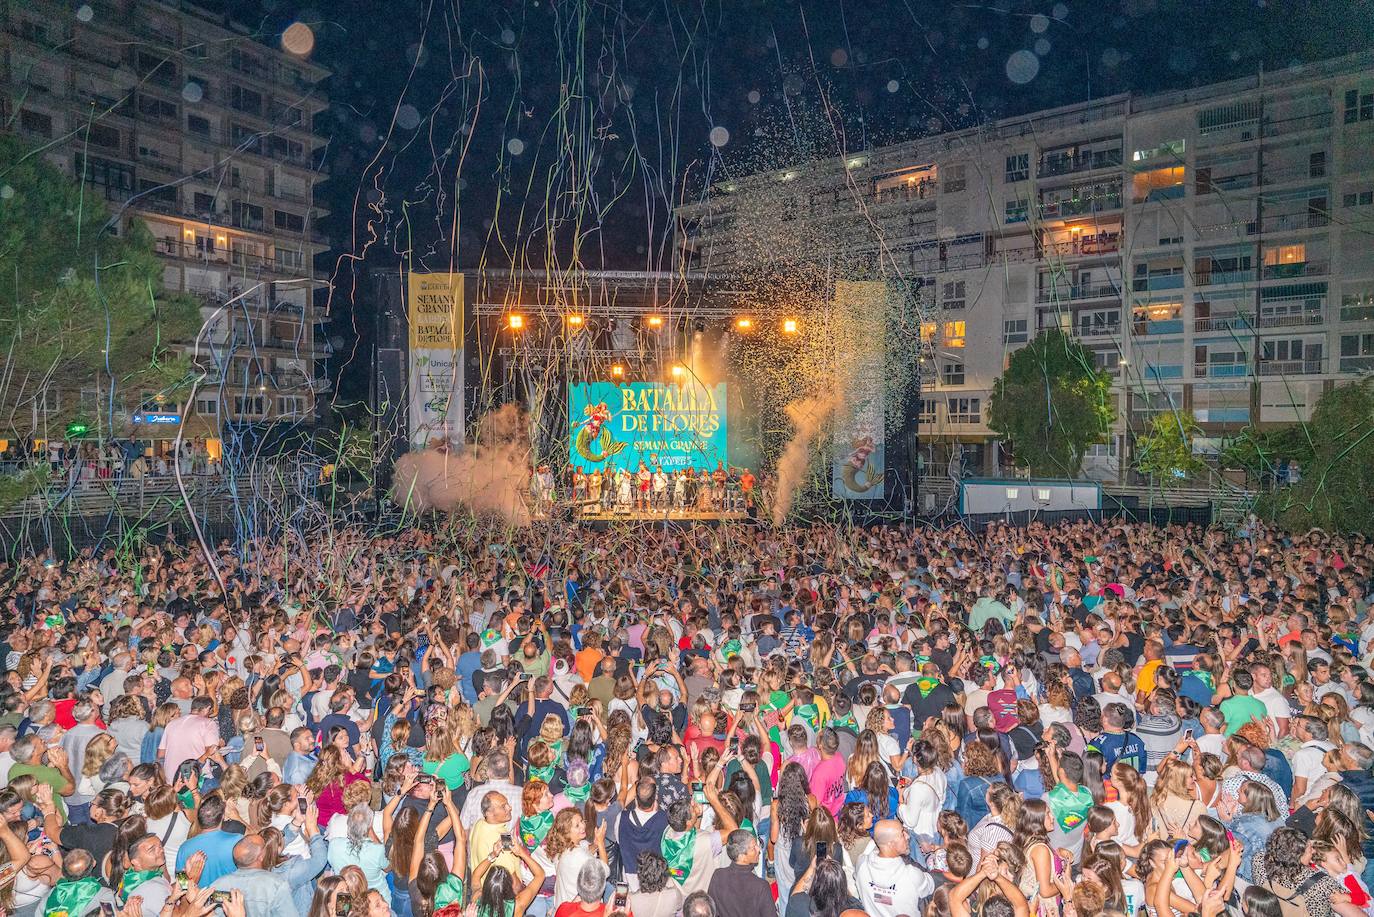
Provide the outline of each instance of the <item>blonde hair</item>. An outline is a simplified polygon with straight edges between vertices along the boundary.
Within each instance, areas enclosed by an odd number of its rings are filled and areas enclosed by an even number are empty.
[[[118,743],[114,736],[105,731],[91,738],[85,750],[82,766],[82,775],[88,777],[97,776],[104,764],[118,751]]]
[[[154,711],[151,720],[151,728],[165,728],[167,724],[181,715],[181,709],[174,703],[169,703],[160,704]]]
[[[539,737],[545,741],[551,743],[561,741],[564,737],[563,725],[559,717],[553,714],[547,714],[544,719],[539,731]]]

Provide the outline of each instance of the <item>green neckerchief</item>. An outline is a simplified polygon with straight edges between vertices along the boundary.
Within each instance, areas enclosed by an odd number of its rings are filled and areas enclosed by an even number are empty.
[[[450,904],[462,902],[464,895],[464,885],[462,880],[451,873],[435,891],[434,900],[434,910],[437,911]]]
[[[979,658],[978,665],[984,668],[991,670],[994,674],[1000,671],[1000,666],[997,661],[993,656],[985,655]]]
[[[940,679],[926,676],[923,676],[917,679],[916,684],[920,693],[922,698],[928,697],[933,690],[941,684]]]
[[[806,704],[794,708],[793,716],[804,721],[815,731],[819,728],[820,724],[819,707],[815,704]]]
[[[922,667],[927,663],[931,662],[932,660],[931,656],[918,654],[913,658],[918,671]]]
[[[742,646],[741,641],[732,639],[726,642],[721,649],[722,657],[727,660],[732,657],[741,655]]]
[[[564,753],[564,739],[558,740],[546,743],[554,754],[554,760],[555,764],[563,762]]]
[[[677,838],[671,838],[665,831],[661,843],[661,852],[667,862],[669,874],[679,885],[685,884],[693,866],[695,840],[697,835],[696,829],[692,829]]]
[[[1193,669],[1192,674],[1205,684],[1210,690],[1215,691],[1215,679],[1213,673],[1204,669]]]
[[[530,767],[528,771],[528,777],[532,780],[539,780],[547,784],[551,782],[555,772],[555,765],[549,765],[544,767]]]
[[[125,871],[121,879],[117,892],[120,901],[126,903],[128,898],[136,889],[147,881],[163,876],[163,870],[159,868],[139,871],[130,869]]]
[[[577,805],[581,805],[589,798],[592,786],[589,782],[581,785],[565,785],[563,789],[563,795],[570,801]]]
[[[554,820],[554,813],[550,808],[531,817],[521,817],[519,824],[519,837],[528,850],[532,851],[538,847],[547,834]]]
[[[53,887],[49,895],[43,917],[79,917],[90,903],[101,890],[102,886],[97,878],[88,876],[77,880],[62,880]]]

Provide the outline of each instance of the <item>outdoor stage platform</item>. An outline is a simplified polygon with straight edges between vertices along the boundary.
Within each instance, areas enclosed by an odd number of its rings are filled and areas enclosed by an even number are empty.
[[[751,517],[743,511],[703,510],[690,509],[676,510],[623,511],[596,508],[574,510],[574,518],[583,523],[598,526],[623,524],[662,523],[677,525],[686,524],[715,524],[750,521]]]

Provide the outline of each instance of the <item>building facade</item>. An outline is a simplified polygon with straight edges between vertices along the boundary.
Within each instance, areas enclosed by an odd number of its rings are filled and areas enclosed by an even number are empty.
[[[315,369],[325,350],[317,332],[315,260],[328,246],[314,225],[324,213],[314,194],[326,176],[317,156],[326,141],[312,129],[328,102],[318,86],[329,71],[232,22],[185,2],[170,0],[90,0],[81,7],[45,0],[0,1],[0,27],[5,39],[0,57],[0,123],[36,147],[54,165],[106,200],[113,214],[145,221],[164,260],[164,287],[194,293],[203,300],[199,363],[214,368],[190,405],[147,401],[153,393],[125,393],[121,410],[134,438],[157,440],[176,431],[167,418],[189,415],[196,435],[215,439],[227,423],[313,422],[316,397],[326,386]],[[95,392],[52,392],[46,398],[94,398]]]
[[[972,470],[1000,474],[1004,459],[986,423],[989,392],[1011,353],[1045,328],[1058,327],[1078,338],[1116,381],[1118,424],[1109,442],[1094,447],[1085,470],[1104,481],[1124,478],[1132,433],[1160,411],[1189,411],[1204,428],[1204,449],[1245,428],[1305,421],[1322,392],[1374,369],[1374,54],[1365,54],[1154,97],[1122,95],[731,182],[713,189],[705,202],[679,209],[679,249],[694,269],[722,275],[750,272],[749,234],[761,201],[815,227],[839,271],[902,279],[922,292],[924,357],[920,425],[927,466],[957,459]]]

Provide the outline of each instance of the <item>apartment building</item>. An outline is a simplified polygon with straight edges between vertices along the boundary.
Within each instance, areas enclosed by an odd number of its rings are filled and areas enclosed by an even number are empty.
[[[185,413],[195,434],[215,439],[226,424],[313,421],[316,397],[327,385],[315,370],[325,350],[315,325],[324,319],[313,309],[316,258],[328,245],[314,225],[325,212],[315,198],[315,186],[327,177],[316,156],[325,141],[312,127],[328,103],[318,85],[329,71],[274,44],[276,35],[257,35],[225,18],[177,0],[90,0],[80,6],[51,0],[0,1],[0,123],[44,151],[46,159],[106,199],[112,212],[145,222],[156,238],[167,288],[192,292],[202,298],[201,362],[214,368],[191,405],[168,404],[149,393],[128,393],[120,411],[133,439],[158,440],[172,435]],[[95,399],[96,392],[53,392],[46,399]]]
[[[1059,327],[1079,339],[1114,377],[1119,421],[1112,437],[1089,455],[1087,473],[1105,480],[1121,479],[1128,465],[1131,437],[1158,411],[1190,411],[1204,429],[1203,448],[1216,447],[1249,424],[1262,427],[1306,420],[1322,392],[1374,369],[1374,54],[1363,54],[1195,89],[1154,96],[1116,96],[734,181],[712,189],[705,202],[679,209],[680,249],[693,268],[724,276],[749,271],[751,225],[762,202],[818,230],[837,275],[899,278],[921,293],[923,357],[920,433],[927,462],[941,468],[953,457],[982,473],[1002,473],[1005,458],[985,423],[990,390],[1011,352],[1048,327]]]

